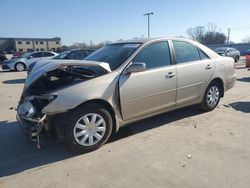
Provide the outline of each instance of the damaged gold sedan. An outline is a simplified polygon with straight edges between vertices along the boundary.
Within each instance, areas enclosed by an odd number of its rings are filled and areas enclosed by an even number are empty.
[[[71,150],[79,152],[97,149],[107,141],[112,133],[116,132],[124,125],[158,114],[186,106],[197,104],[205,111],[209,111],[215,109],[224,93],[234,86],[236,77],[232,58],[222,57],[206,47],[194,41],[179,39],[161,38],[157,39],[149,39],[126,41],[119,42],[107,45],[93,53],[84,60],[50,60],[37,62],[27,78],[17,111],[17,120],[28,139],[39,141],[39,134],[43,131],[55,131],[59,140],[64,141]]]

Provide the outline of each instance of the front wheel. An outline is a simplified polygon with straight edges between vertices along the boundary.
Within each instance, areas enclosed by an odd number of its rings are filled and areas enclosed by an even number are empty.
[[[20,72],[25,70],[25,65],[22,63],[20,62],[15,65],[15,70]]]
[[[201,109],[205,111],[211,111],[215,109],[218,104],[220,100],[221,94],[221,90],[220,86],[217,82],[213,82],[211,83],[210,83],[206,90],[205,95],[204,93],[203,100],[201,105]]]
[[[78,108],[72,113],[66,128],[65,137],[66,146],[67,145],[71,151],[79,153],[91,151],[97,149],[107,142],[111,134],[113,125],[111,116],[109,112],[104,108],[101,105],[94,103],[91,104],[88,104]]]

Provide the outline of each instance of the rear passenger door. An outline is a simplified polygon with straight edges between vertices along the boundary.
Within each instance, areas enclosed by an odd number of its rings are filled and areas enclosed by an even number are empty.
[[[214,71],[215,65],[213,61],[209,59],[209,58],[202,50],[190,43],[183,41],[173,40],[172,42],[175,55],[175,60],[177,71],[178,78],[177,81],[177,99],[176,104],[181,105],[185,103],[190,103],[197,99],[204,94],[202,92],[206,86],[212,75]]]

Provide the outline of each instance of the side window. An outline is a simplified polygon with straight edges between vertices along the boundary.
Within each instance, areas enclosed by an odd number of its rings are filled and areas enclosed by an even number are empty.
[[[33,58],[37,58],[42,57],[43,54],[40,52],[36,53],[35,53],[31,55]]]
[[[180,41],[173,41],[174,51],[175,49],[175,55],[176,63],[182,63],[194,61],[200,60],[200,55],[198,49],[194,46],[186,42]]]
[[[86,52],[81,50],[77,51],[75,59],[80,60],[84,59],[86,56]]]
[[[54,54],[49,52],[44,52],[44,57],[54,56]]]
[[[77,51],[73,51],[69,53],[65,58],[66,59],[76,59]]]
[[[146,63],[146,67],[147,69],[160,67],[163,66],[170,65],[171,63],[170,56],[170,52],[168,42],[159,42],[150,45],[146,47],[139,52],[133,60],[133,62],[142,62]]]

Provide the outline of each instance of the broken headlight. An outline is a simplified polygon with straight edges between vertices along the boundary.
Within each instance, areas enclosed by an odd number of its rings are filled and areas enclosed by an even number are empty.
[[[54,95],[42,95],[40,96],[31,96],[25,99],[23,103],[19,105],[18,110],[18,114],[20,114],[22,116],[29,118],[39,118],[45,114],[42,114],[42,109],[47,105],[53,101],[58,96]]]

